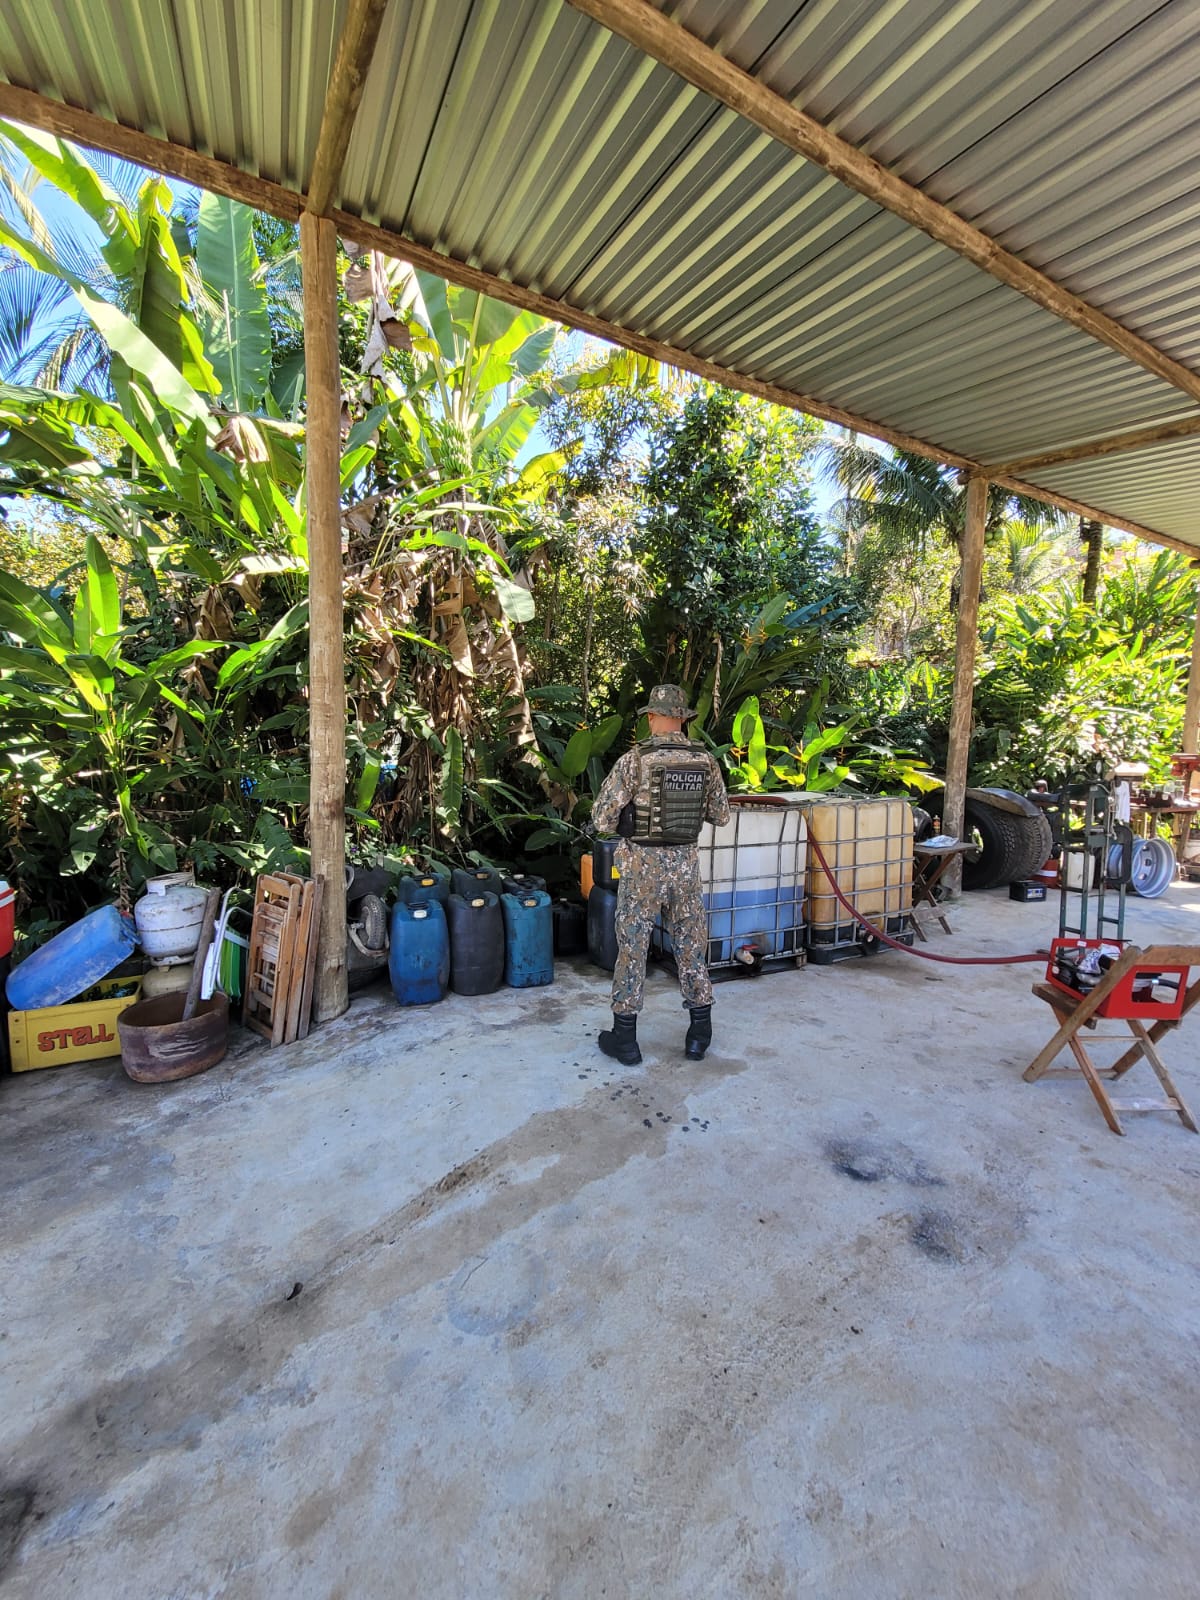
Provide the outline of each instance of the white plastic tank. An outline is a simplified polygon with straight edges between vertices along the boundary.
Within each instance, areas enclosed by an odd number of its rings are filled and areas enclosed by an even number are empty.
[[[154,966],[169,966],[191,962],[197,948],[207,894],[206,889],[195,885],[193,872],[181,872],[148,880],[145,894],[135,905],[134,918],[142,951]]]
[[[781,955],[799,948],[807,851],[805,812],[788,797],[772,802],[757,799],[732,801],[730,823],[718,827],[705,823],[698,840],[701,882],[709,915],[710,963],[734,959],[738,945],[748,943],[761,955]]]

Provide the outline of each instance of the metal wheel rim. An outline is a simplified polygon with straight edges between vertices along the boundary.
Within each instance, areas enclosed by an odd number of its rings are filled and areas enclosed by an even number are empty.
[[[1130,889],[1141,898],[1156,898],[1161,896],[1173,881],[1175,870],[1174,852],[1166,842],[1157,838],[1135,841],[1131,872]]]
[[[1118,842],[1110,846],[1106,864],[1106,876],[1109,883],[1118,886],[1121,880],[1122,858],[1122,845]],[[1137,854],[1138,841],[1135,840],[1131,854],[1131,862],[1136,860]]]

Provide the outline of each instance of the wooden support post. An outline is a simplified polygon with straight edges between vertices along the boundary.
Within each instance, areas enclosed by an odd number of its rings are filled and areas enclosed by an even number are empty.
[[[310,832],[313,877],[324,879],[314,1010],[316,1021],[330,1020],[347,1010],[346,907],[343,886],[345,855],[345,693],[343,627],[343,571],[339,482],[341,390],[337,327],[336,278],[336,227],[331,219],[306,212],[300,218],[307,401],[306,448],[306,507],[310,570],[309,588]]]
[[[962,838],[970,745],[979,609],[988,485],[986,479],[974,475],[967,481],[959,601],[956,632],[955,668],[942,824],[943,832]],[[961,858],[947,869],[943,880],[952,895],[961,888]]]
[[[344,895],[346,766],[343,571],[340,498],[341,388],[337,319],[336,225],[328,214],[335,201],[359,104],[389,0],[349,0],[326,98],[308,189],[307,206],[300,218],[306,377],[306,510],[310,573],[309,586],[310,838],[313,877],[323,885],[312,1013],[318,1023],[337,1017],[348,1009],[346,900]]]
[[[1196,754],[1200,732],[1200,594],[1198,594],[1197,612],[1188,682],[1188,687],[1182,734],[1182,752],[1188,754]]]

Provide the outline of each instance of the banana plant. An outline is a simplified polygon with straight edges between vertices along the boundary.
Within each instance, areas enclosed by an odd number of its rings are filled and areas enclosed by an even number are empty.
[[[576,389],[614,383],[633,385],[657,382],[658,364],[628,351],[616,351],[599,365],[556,374],[547,371],[559,326],[531,312],[524,312],[400,263],[389,263],[386,276],[398,315],[406,323],[414,355],[415,381],[406,386],[388,421],[387,438],[392,458],[416,478],[468,478],[481,472],[506,483],[515,498],[542,498],[566,460],[562,450],[543,451],[519,461],[542,416],[557,397]]]
[[[162,410],[136,376],[126,384],[127,408],[85,393],[70,395],[42,389],[0,384],[0,495],[47,500],[78,512],[120,537],[137,537],[153,549],[145,559],[196,574],[212,585],[285,557],[298,571],[307,567],[307,544],[304,530],[302,429],[279,421],[242,419],[241,437],[249,446],[242,460],[217,449],[208,425]]]
[[[186,715],[189,708],[171,683],[178,671],[195,657],[226,648],[221,642],[192,640],[160,655],[149,668],[137,665],[123,650],[131,629],[123,618],[117,577],[97,535],[86,538],[85,569],[71,611],[9,573],[0,572],[0,721],[6,750],[53,768],[62,782],[80,784],[97,794],[94,816],[72,840],[72,860],[65,870],[83,870],[94,858],[103,832],[115,822],[122,853],[129,853],[143,873],[149,865],[174,868],[174,845],[162,829],[145,821],[139,812],[139,793],[155,767],[160,740],[155,711],[162,700]]]
[[[29,189],[15,184],[7,164],[8,215],[0,216],[0,242],[28,267],[68,284],[80,308],[74,328],[64,328],[64,340],[90,325],[111,352],[108,379],[118,399],[125,401],[128,374],[137,374],[163,404],[197,420],[208,415],[202,396],[216,394],[219,385],[205,352],[201,330],[188,308],[191,296],[187,272],[170,225],[171,190],[163,178],[146,176],[132,203],[106,179],[102,171],[65,140],[5,122],[0,127],[5,144],[25,157],[33,174],[57,187],[100,232],[96,269],[90,272],[35,206]]]
[[[598,793],[605,776],[603,759],[621,732],[625,719],[617,712],[604,719],[592,728],[582,727],[575,729],[565,743],[551,734],[543,732],[541,758],[545,774],[562,798],[563,819],[550,819],[526,840],[526,850],[546,849],[570,837],[576,831],[569,822],[579,801],[576,787],[584,776],[593,797]]]
[[[0,123],[0,240],[11,254],[10,269],[24,263],[24,278],[2,275],[11,299],[16,285],[42,304],[58,303],[55,342],[33,337],[39,318],[25,316],[27,350],[14,343],[8,353],[9,370],[33,368],[38,383],[53,386],[87,377],[87,386],[103,392],[109,387],[125,403],[127,375],[134,372],[175,412],[190,410],[180,379],[200,397],[191,415],[218,408],[237,416],[294,410],[303,381],[294,348],[282,352],[288,371],[274,371],[268,270],[255,247],[255,212],[226,198],[203,194],[195,206],[179,207],[165,179],[139,174],[134,188],[127,163],[120,168],[120,188],[106,170],[111,164],[62,140],[14,124]],[[51,224],[34,200],[37,182],[50,183],[80,211],[99,236],[95,250],[82,243],[75,222]],[[75,317],[62,316],[61,288],[76,298]],[[295,297],[290,287],[282,297],[290,310]],[[15,170],[18,156],[28,164],[24,174]],[[137,335],[159,354],[156,362]]]
[[[267,290],[254,240],[252,210],[231,200],[206,193],[200,199],[197,216],[195,258],[203,286],[201,301],[207,318],[206,346],[220,391],[221,404],[237,414],[262,411],[266,405],[272,373],[271,329]]]

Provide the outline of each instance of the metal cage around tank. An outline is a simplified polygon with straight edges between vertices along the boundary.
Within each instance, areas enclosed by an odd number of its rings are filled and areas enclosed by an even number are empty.
[[[854,918],[834,893],[834,883],[855,911],[875,927],[907,945],[912,943],[913,814],[905,797],[861,797],[823,796],[805,799],[809,840],[817,843],[829,872],[810,848],[804,891],[808,960],[820,964],[878,952],[879,942]]]
[[[807,861],[807,830],[804,809],[790,799],[775,803],[731,797],[731,821],[719,827],[705,823],[697,843],[701,881],[708,926],[707,956],[710,972],[749,966],[801,964],[804,960],[804,884]],[[672,954],[671,940],[660,915],[652,936],[651,954],[669,958]]]

